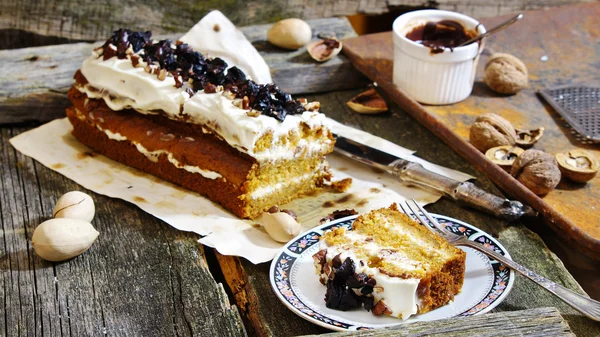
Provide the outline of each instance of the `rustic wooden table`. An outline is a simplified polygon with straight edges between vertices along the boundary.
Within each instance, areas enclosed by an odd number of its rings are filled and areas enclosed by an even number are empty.
[[[266,335],[284,336],[323,333],[327,331],[300,318],[287,309],[274,295],[267,279],[269,263],[254,265],[243,259],[221,255],[196,243],[198,235],[177,231],[130,204],[90,192],[98,207],[94,225],[102,234],[86,254],[62,263],[50,263],[39,258],[32,249],[30,240],[34,228],[50,216],[55,201],[66,191],[85,189],[14,150],[7,139],[39,125],[40,121],[54,117],[67,103],[63,87],[46,87],[26,78],[28,74],[17,75],[6,66],[21,63],[30,66],[34,55],[46,66],[54,66],[57,53],[44,54],[47,48],[32,49],[0,52],[0,65],[5,73],[14,74],[12,86],[4,82],[0,94],[1,138],[0,145],[0,213],[2,228],[0,235],[0,262],[4,319],[0,321],[0,333],[8,336],[107,335],[161,336]],[[579,336],[600,336],[600,325],[584,317],[531,282],[517,276],[513,290],[493,315],[453,326],[451,321],[436,323],[438,332],[451,331],[457,336],[462,329],[464,335],[483,334],[500,328],[509,336],[525,331],[558,335],[569,335],[569,328]],[[489,180],[396,105],[391,103],[391,112],[376,116],[359,115],[347,109],[345,102],[363,89],[355,89],[308,96],[322,103],[322,111],[338,121],[367,131],[414,150],[424,159],[477,176],[477,185],[493,193],[501,193]],[[582,293],[581,287],[539,237],[521,223],[508,224],[478,212],[464,209],[446,200],[441,200],[427,209],[463,220],[496,235],[516,261],[569,288]],[[432,324],[422,323],[403,329],[402,333],[432,331]],[[37,88],[24,94],[18,88]],[[31,102],[42,102],[32,111]],[[21,103],[10,99],[18,96]],[[402,332],[386,332],[396,336]]]

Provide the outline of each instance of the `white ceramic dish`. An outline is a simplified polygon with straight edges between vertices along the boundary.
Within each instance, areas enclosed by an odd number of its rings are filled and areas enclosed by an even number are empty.
[[[468,97],[472,91],[478,59],[483,46],[483,41],[452,49],[447,48],[441,53],[433,54],[430,48],[406,38],[406,34],[414,28],[424,24],[429,21],[452,20],[459,22],[468,30],[476,30],[480,35],[486,32],[485,28],[474,19],[458,13],[440,10],[421,10],[407,13],[400,16],[393,22],[394,60],[393,82],[413,98],[422,103],[436,105],[456,103]]]
[[[337,220],[315,228],[300,235],[288,243],[272,261],[269,278],[273,289],[278,297],[288,308],[301,317],[311,322],[330,329],[339,331],[348,330],[380,328],[417,321],[428,321],[459,316],[470,316],[487,312],[499,304],[508,294],[514,282],[515,276],[513,271],[475,250],[466,247],[461,248],[467,253],[465,279],[461,293],[457,295],[452,303],[424,314],[415,315],[406,320],[384,316],[376,316],[362,308],[344,312],[327,308],[324,299],[326,287],[321,284],[314,268],[312,255],[317,252],[319,239],[323,232],[333,227],[345,226],[350,228],[355,215]],[[433,214],[435,218],[454,232],[467,236],[472,240],[483,243],[510,258],[505,248],[489,235],[473,226],[452,218]]]

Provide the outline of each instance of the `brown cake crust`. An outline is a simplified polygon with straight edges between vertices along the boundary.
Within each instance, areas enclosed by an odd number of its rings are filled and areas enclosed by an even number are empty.
[[[160,155],[157,162],[150,161],[130,143],[126,144],[110,139],[93,125],[78,118],[74,107],[69,107],[67,111],[67,115],[74,128],[73,135],[82,143],[109,158],[171,182],[206,196],[240,217],[247,217],[244,211],[244,206],[240,198],[240,191],[233,183],[228,183],[223,179],[211,179],[205,178],[198,174],[191,173],[178,168],[168,161],[166,155]]]

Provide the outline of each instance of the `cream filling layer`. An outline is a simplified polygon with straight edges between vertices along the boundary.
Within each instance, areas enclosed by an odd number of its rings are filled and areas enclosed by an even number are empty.
[[[326,259],[329,266],[334,257],[339,254],[342,261],[348,258],[354,261],[355,269],[355,273],[364,273],[377,281],[372,294],[376,303],[381,299],[392,312],[391,315],[405,320],[417,313],[420,301],[417,295],[417,288],[421,279],[413,278],[403,279],[405,278],[394,277],[381,273],[378,268],[369,267],[365,257],[359,257],[353,249],[354,243],[358,241],[364,243],[367,236],[351,231],[345,232],[352,241],[352,243],[345,245],[328,246],[324,239],[320,243],[320,250],[327,249]],[[372,242],[366,245],[369,252],[373,256],[377,256],[381,258],[389,258],[385,247],[378,246]],[[415,268],[418,263],[398,260],[397,262],[400,266],[408,268]]]
[[[287,179],[285,182],[279,182],[274,185],[271,185],[257,188],[248,195],[252,199],[257,199],[265,197],[278,191],[288,186],[298,184],[304,181],[311,179],[316,174],[313,172],[311,172],[291,179]],[[318,170],[320,172],[325,168],[326,164],[323,162],[320,166]]]
[[[156,75],[144,71],[145,63],[140,61],[139,67],[133,67],[130,58],[120,59],[116,57],[105,60],[94,53],[82,63],[81,71],[90,84],[77,88],[92,98],[102,98],[113,111],[131,108],[143,114],[156,114],[157,109],[164,111],[168,118],[180,121],[185,117],[187,122],[207,125],[221,138],[240,151],[248,154],[259,160],[276,160],[293,157],[295,153],[303,152],[278,143],[279,139],[287,137],[288,133],[298,132],[304,125],[311,129],[324,128],[329,133],[329,123],[323,114],[313,111],[307,111],[298,115],[288,115],[282,123],[269,116],[261,115],[254,117],[248,116],[248,110],[234,105],[234,101],[223,92],[211,93],[197,92],[190,98],[183,88],[174,88],[175,80],[169,73],[163,81],[159,80]],[[272,134],[272,145],[263,151],[255,152],[256,142],[267,133]],[[331,141],[327,140],[306,149],[310,152],[322,150],[332,145]]]

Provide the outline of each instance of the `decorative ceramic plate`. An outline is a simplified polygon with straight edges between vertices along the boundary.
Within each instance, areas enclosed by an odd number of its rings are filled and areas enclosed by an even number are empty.
[[[362,308],[346,311],[333,310],[326,307],[324,299],[326,288],[320,283],[313,264],[312,255],[318,252],[319,239],[323,232],[334,227],[344,226],[350,229],[356,214],[317,227],[298,236],[283,247],[272,262],[269,276],[272,287],[280,300],[296,314],[309,321],[327,328],[337,331],[379,328],[418,321],[428,321],[459,316],[469,316],[485,313],[497,306],[508,294],[513,285],[515,276],[513,271],[498,262],[475,250],[468,247],[458,247],[466,251],[466,267],[464,284],[462,290],[451,303],[424,314],[413,315],[406,320],[384,316],[376,316]],[[479,242],[510,258],[506,249],[488,234],[473,226],[455,219],[440,215],[432,214],[439,222],[455,233],[467,236],[470,240]]]

